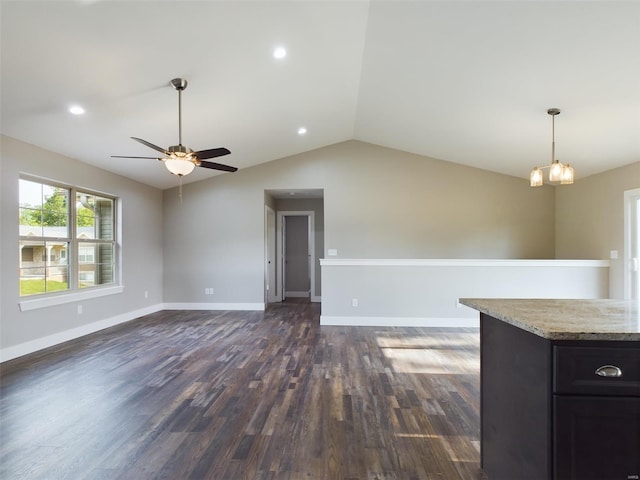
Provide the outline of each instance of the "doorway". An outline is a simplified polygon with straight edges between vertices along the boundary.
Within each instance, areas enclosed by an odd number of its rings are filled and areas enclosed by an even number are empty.
[[[311,211],[278,211],[276,224],[277,264],[276,276],[279,280],[277,289],[281,294],[280,302],[290,298],[306,298],[310,300],[315,289],[315,247],[314,243],[315,231],[315,213]]]
[[[640,189],[634,189],[624,192],[625,212],[625,247],[624,298],[637,300],[640,299]]]
[[[264,189],[265,205],[265,252],[264,297],[266,305],[284,301],[287,297],[297,303],[302,301],[321,302],[321,270],[319,262],[324,252],[324,193],[322,189]],[[294,239],[287,242],[287,232],[291,233],[292,229],[298,232],[298,240]],[[309,270],[295,269],[295,263],[301,264]],[[295,272],[287,271],[286,265],[293,268]],[[296,283],[296,277],[303,280]],[[288,247],[293,245],[291,252]],[[294,281],[291,285],[289,279]]]

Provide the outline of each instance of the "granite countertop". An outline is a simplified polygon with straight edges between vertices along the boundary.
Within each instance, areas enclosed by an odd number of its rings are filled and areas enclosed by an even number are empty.
[[[460,303],[529,332],[551,340],[591,340],[640,341],[640,301],[633,301],[600,299],[596,300],[542,299],[483,299],[461,298]]]

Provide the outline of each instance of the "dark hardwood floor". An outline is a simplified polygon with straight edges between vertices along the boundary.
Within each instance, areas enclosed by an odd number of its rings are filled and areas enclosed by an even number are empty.
[[[482,478],[479,466],[479,331],[471,329],[319,327],[319,305],[297,302],[271,306],[264,312],[165,311],[2,364],[0,427],[0,478],[7,479],[405,479],[469,480]]]

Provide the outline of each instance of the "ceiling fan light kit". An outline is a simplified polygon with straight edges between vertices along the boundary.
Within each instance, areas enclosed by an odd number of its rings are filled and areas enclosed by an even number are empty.
[[[162,159],[168,171],[173,174],[179,176],[184,176],[190,174],[195,168],[195,163],[191,161],[184,158],[166,158]]]
[[[544,185],[544,180],[543,169],[549,169],[548,181],[552,184],[568,185],[574,183],[574,169],[568,163],[564,164],[555,158],[555,116],[560,114],[561,110],[557,108],[550,108],[546,111],[552,118],[552,143],[551,164],[546,166],[540,167],[536,166],[530,173],[530,187],[538,187]]]
[[[115,158],[133,158],[156,159],[162,161],[169,172],[181,178],[193,172],[196,167],[200,167],[222,171],[231,172],[237,171],[237,167],[230,166],[207,161],[204,160],[227,155],[231,153],[228,149],[221,147],[197,151],[182,145],[182,93],[186,88],[188,84],[187,79],[175,78],[170,81],[170,85],[178,92],[178,145],[169,146],[167,150],[140,138],[134,137],[130,137],[134,140],[146,146],[163,154],[163,157],[143,157],[121,156],[111,156]]]

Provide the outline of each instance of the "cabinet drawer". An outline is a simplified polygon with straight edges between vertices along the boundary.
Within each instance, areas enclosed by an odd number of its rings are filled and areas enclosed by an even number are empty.
[[[574,394],[640,396],[640,347],[624,348],[586,347],[554,346],[554,366],[553,389],[555,393]]]

